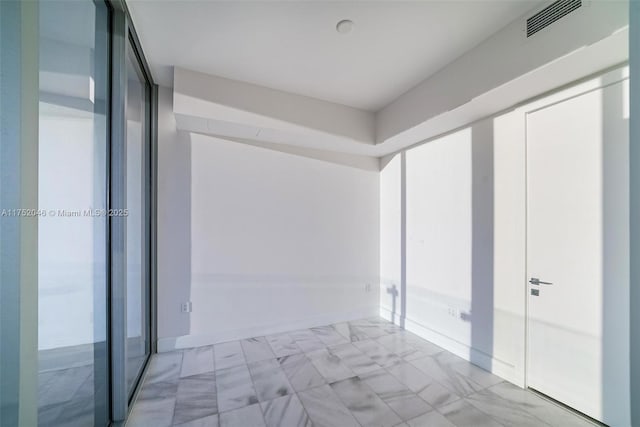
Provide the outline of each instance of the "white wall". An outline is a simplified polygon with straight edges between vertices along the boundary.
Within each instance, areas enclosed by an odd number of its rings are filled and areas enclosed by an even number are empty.
[[[402,261],[403,241],[402,170],[402,153],[381,160],[382,167],[380,173],[380,294],[380,305],[388,314],[390,319],[399,324],[403,322],[399,315],[403,312],[401,307],[403,296],[402,288],[403,276],[403,265]]]
[[[178,132],[172,109],[172,90],[159,86],[158,117],[158,159],[157,256],[157,282],[158,338],[175,337],[189,334],[190,326],[189,316],[181,313],[180,302],[190,300],[191,260],[191,153],[187,135]]]
[[[336,322],[377,314],[379,301],[377,286],[379,271],[379,176],[377,172],[195,134],[181,136],[168,125],[159,133],[159,272],[158,293],[160,350],[217,342]],[[160,115],[166,119],[167,91],[162,88]],[[192,300],[193,313],[180,313],[180,303]]]
[[[488,119],[406,151],[406,218],[402,217],[402,184],[401,153],[381,170],[381,314],[388,318],[392,305],[391,294],[385,294],[390,280],[406,293],[406,327],[411,330],[521,385],[523,368],[524,290],[513,286],[524,278],[524,147],[512,143],[519,136],[513,125],[523,118],[512,114],[506,117]],[[401,225],[406,220],[406,284],[402,285]]]
[[[467,322],[449,322],[446,316],[449,305],[466,313],[470,312],[471,288],[471,237],[472,218],[471,193],[471,133],[469,128],[408,151],[406,155],[406,245],[407,317],[413,321],[421,324],[442,326],[439,332],[461,342],[469,341]]]
[[[406,161],[406,204],[403,208],[401,152],[383,161],[381,173],[381,316],[391,318],[392,297],[385,292],[391,282],[406,292],[406,328],[518,385],[525,386],[526,216],[525,113],[546,104],[593,89],[623,75],[622,71],[614,71],[601,79],[597,78],[514,109],[485,119],[405,151]],[[625,355],[625,342],[616,331],[625,331],[628,327],[623,315],[624,307],[614,312],[607,301],[604,308],[616,318],[617,326],[609,325],[608,346]],[[626,157],[619,153],[606,159],[612,172],[624,170]],[[617,368],[612,367],[608,372],[618,380],[625,363],[616,359]],[[614,266],[618,272],[625,270],[624,252]],[[608,107],[612,114],[625,114],[622,100],[618,108]],[[406,239],[406,258],[400,256],[402,239]],[[401,233],[402,221],[406,221],[406,236]],[[402,269],[406,269],[406,280],[402,280]],[[619,162],[618,167],[612,167],[611,162]],[[605,182],[613,180],[612,174]]]

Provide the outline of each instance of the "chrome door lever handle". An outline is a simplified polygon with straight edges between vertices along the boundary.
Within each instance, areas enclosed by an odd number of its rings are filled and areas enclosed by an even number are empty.
[[[541,281],[537,278],[531,278],[529,281],[530,284],[535,285],[551,285],[554,283]]]

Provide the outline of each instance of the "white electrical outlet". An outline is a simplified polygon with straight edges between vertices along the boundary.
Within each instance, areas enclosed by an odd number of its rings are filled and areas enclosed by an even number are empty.
[[[365,292],[370,292],[371,290],[371,284],[367,283],[366,285],[365,283]]]
[[[189,301],[181,304],[181,312],[185,313],[189,313],[192,312],[192,303]]]

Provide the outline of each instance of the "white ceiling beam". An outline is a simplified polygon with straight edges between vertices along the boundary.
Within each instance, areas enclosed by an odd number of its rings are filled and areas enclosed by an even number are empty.
[[[326,138],[336,138],[348,143],[355,143],[373,145],[375,140],[375,117],[373,113],[329,102],[246,83],[188,70],[176,67],[174,71],[174,112],[184,115],[214,119],[222,122],[249,125],[256,128],[256,135],[261,128],[302,134],[307,131],[324,134]]]

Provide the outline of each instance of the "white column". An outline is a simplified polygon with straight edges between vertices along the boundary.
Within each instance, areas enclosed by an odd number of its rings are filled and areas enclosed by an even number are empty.
[[[0,210],[37,209],[38,179],[37,159],[38,155],[38,71],[38,1],[0,1]],[[37,216],[16,216],[6,212],[0,219],[0,425],[37,426],[37,374],[38,370],[37,349],[38,332],[37,275]]]

